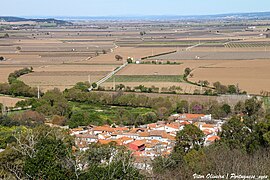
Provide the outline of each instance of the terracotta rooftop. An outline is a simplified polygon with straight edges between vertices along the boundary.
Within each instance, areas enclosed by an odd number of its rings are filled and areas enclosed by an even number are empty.
[[[143,146],[145,143],[145,141],[140,140],[136,140],[130,143],[131,144],[135,145],[139,147],[139,146]]]
[[[142,132],[146,131],[148,129],[144,128],[134,128],[130,130],[130,133],[136,133],[141,131]]]
[[[150,133],[148,132],[141,132],[139,133],[138,133],[140,137],[149,137],[150,135]]]
[[[202,117],[206,115],[203,114],[185,114],[181,115],[183,116],[187,119],[193,120],[191,119],[197,119]]]
[[[97,126],[92,129],[95,131],[101,131],[112,132],[116,131],[114,129],[107,125],[103,125],[105,126]]]
[[[167,124],[166,126],[171,128],[178,129],[180,128],[180,125],[177,123],[170,123],[172,124]]]
[[[214,128],[216,126],[212,124],[203,124],[202,127],[205,128]]]
[[[104,140],[100,139],[99,138],[98,143],[103,144],[108,144],[114,141],[110,140]]]
[[[155,136],[166,137],[167,133],[163,130],[152,130],[154,131],[150,131],[150,136]]]
[[[212,141],[220,140],[220,137],[218,136],[212,136],[208,138],[207,141],[209,141],[214,142]]]
[[[207,129],[203,130],[203,133],[206,135],[212,134],[214,132],[210,131],[212,130]]]
[[[116,131],[121,131],[121,132],[125,131],[129,131],[129,128],[125,127],[117,127],[113,129]]]

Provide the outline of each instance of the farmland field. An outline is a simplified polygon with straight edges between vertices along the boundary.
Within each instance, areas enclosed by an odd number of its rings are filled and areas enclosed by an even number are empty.
[[[241,89],[245,90],[250,93],[256,94],[260,94],[261,91],[270,91],[270,74],[269,70],[270,66],[270,60],[241,60],[239,61],[229,61],[217,62],[211,65],[194,69],[193,74],[194,72],[194,77],[189,79],[192,81],[204,80],[205,79],[213,83],[214,82],[219,81],[225,84],[238,84]]]
[[[17,98],[6,96],[4,96],[0,95],[0,103],[3,104],[8,107],[14,107],[18,101],[24,100],[21,98]]]
[[[191,22],[188,26],[185,22],[146,21],[141,22],[85,21],[75,21],[73,25],[56,27],[52,24],[35,28],[24,26],[13,29],[9,28],[0,31],[0,55],[6,59],[0,62],[0,82],[7,82],[8,74],[24,67],[33,67],[35,72],[19,77],[27,84],[34,87],[39,86],[44,91],[57,87],[63,90],[71,87],[80,81],[87,81],[96,82],[126,62],[128,57],[138,60],[144,57],[176,51],[175,53],[144,59],[145,64],[130,64],[115,75],[116,84],[122,83],[131,87],[141,85],[165,88],[172,86],[181,86],[183,92],[193,93],[194,89],[201,90],[198,86],[184,82],[182,78],[185,68],[190,67],[194,76],[188,79],[194,82],[201,80],[208,80],[209,82],[220,81],[225,84],[239,84],[240,88],[249,92],[259,94],[261,90],[270,91],[268,79],[270,79],[269,63],[270,57],[270,39],[264,36],[268,21],[249,21],[248,23],[256,26],[262,24],[253,30],[247,30],[247,26],[240,23],[230,24],[223,22]],[[113,82],[112,78],[101,85],[111,89]],[[16,23],[6,23],[3,27],[16,26]],[[116,60],[115,55],[122,56],[121,60]],[[199,45],[187,51],[187,47]],[[9,34],[9,38],[4,37],[5,33]],[[173,64],[175,61],[180,64]],[[146,32],[142,36],[141,32]],[[171,64],[167,65],[168,60]]]
[[[113,82],[115,79],[115,82],[154,82],[181,82],[183,81],[183,77],[178,75],[116,75],[106,81],[108,82]]]

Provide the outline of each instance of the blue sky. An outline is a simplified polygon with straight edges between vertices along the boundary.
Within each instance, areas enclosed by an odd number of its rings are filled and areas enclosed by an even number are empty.
[[[198,15],[217,14],[239,12],[255,12],[270,11],[270,0],[1,0],[1,7],[0,15],[5,16],[9,15],[16,16],[105,16],[150,15]]]

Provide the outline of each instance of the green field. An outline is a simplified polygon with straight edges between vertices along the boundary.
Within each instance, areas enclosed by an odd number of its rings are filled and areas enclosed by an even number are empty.
[[[183,76],[181,75],[116,75],[106,81],[107,82],[113,82],[115,78],[115,82],[183,82]]]
[[[261,47],[268,47],[270,46],[270,42],[252,42],[248,43],[229,43],[225,45],[225,47],[230,48],[246,48]]]

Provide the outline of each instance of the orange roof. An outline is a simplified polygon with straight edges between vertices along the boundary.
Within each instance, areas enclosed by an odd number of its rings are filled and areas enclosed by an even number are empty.
[[[141,146],[145,144],[145,141],[140,140],[136,140],[130,143],[131,144],[138,146]]]
[[[212,131],[208,129],[204,129],[206,130],[203,130],[203,133],[206,135],[208,135],[212,133]]]
[[[143,132],[147,130],[144,128],[134,128],[130,130],[130,133],[137,133],[138,131],[142,131]]]
[[[162,130],[153,130],[155,131],[150,131],[150,136],[157,136],[166,137],[167,134],[166,131]]]
[[[150,133],[148,132],[140,132],[142,133],[138,133],[140,137],[149,137],[150,135]]]
[[[203,124],[202,127],[205,128],[214,128],[216,126],[212,124]]]
[[[171,135],[167,134],[167,138],[172,141],[175,141],[176,139],[177,138]]]
[[[125,136],[120,138],[117,140],[126,141],[133,140],[133,139]]]
[[[184,114],[184,116],[188,119],[195,119],[205,116],[204,114]]]
[[[161,141],[157,140],[153,139],[155,140],[151,140],[149,143],[157,145],[155,144],[158,144],[163,143]]]
[[[115,130],[109,126],[107,125],[103,125],[105,126],[97,126],[92,129],[95,131],[101,131],[114,132]]]
[[[192,124],[190,122],[186,121],[180,123],[181,125],[185,125]]]
[[[72,131],[83,131],[83,128],[74,128],[72,129],[70,130]]]
[[[212,136],[208,138],[207,141],[213,141],[220,140],[220,137],[218,136]]]
[[[179,124],[173,123],[169,124],[166,125],[166,126],[171,128],[178,129],[179,129]]]
[[[146,125],[151,128],[156,128],[157,126],[157,124],[155,123],[150,124]]]
[[[103,144],[108,144],[113,141],[111,140],[104,140],[100,139],[99,138],[98,143]]]
[[[116,131],[128,131],[130,129],[126,127],[117,127],[113,129]]]
[[[146,143],[145,146],[147,148],[152,148],[156,145],[151,143],[150,143]]]

